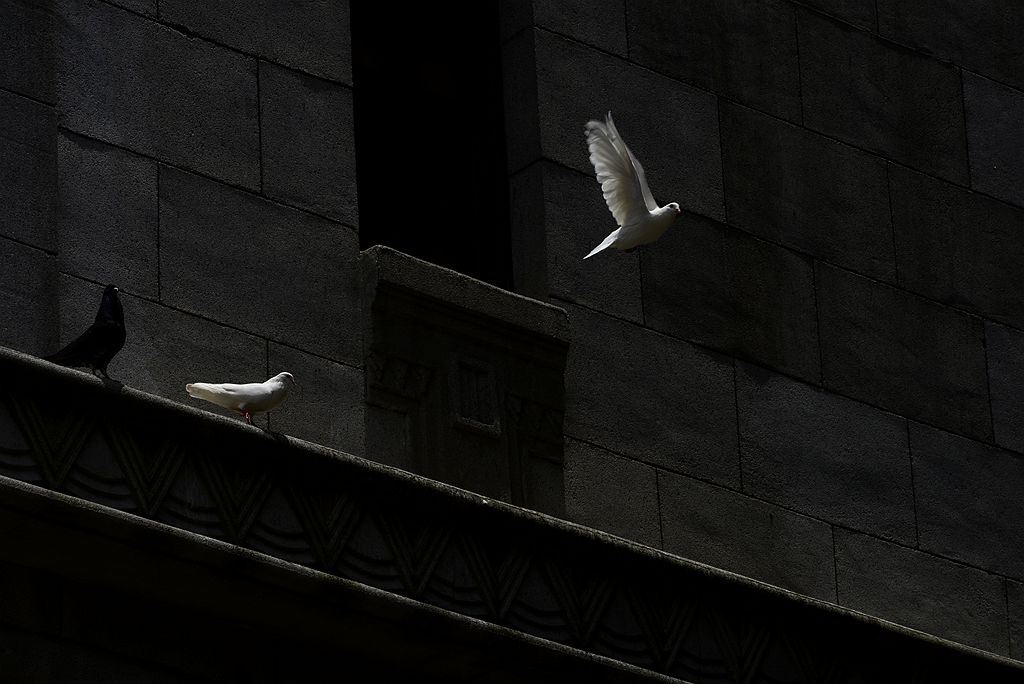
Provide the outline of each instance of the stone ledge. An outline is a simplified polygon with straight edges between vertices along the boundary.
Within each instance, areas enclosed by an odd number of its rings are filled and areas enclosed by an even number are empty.
[[[205,614],[217,622],[237,622],[288,654],[297,641],[313,650],[303,656],[324,661],[308,663],[309,667],[332,667],[344,660],[346,682],[378,682],[389,678],[457,682],[496,678],[502,681],[561,682],[580,676],[597,683],[678,681],[632,666],[461,615],[246,549],[8,478],[0,478],[0,532],[6,542],[0,547],[0,562],[25,566],[34,574],[55,574],[102,596],[116,614],[117,598],[152,609],[154,624],[118,625],[120,629],[142,630],[156,635],[167,629],[168,603],[186,614],[186,622]],[[174,659],[176,645],[148,643],[166,659]],[[65,622],[74,611],[75,601],[61,600]],[[86,635],[84,647],[108,648],[113,645],[92,641]],[[0,668],[12,675],[5,658],[0,655]],[[3,624],[11,620],[6,609],[0,609]],[[231,668],[232,654],[222,654]],[[87,673],[80,670],[73,674],[84,679]],[[1,589],[0,598],[11,598]]]
[[[569,340],[569,327],[565,312],[558,307],[501,289],[452,270],[434,265],[385,246],[375,246],[361,252],[364,272],[365,293],[374,293],[380,284],[399,287],[463,309],[474,314],[502,322],[566,344]]]
[[[201,543],[237,554],[294,571],[296,576],[332,576],[401,605],[425,604],[541,640],[685,680],[713,677],[746,681],[815,681],[829,673],[839,681],[891,682],[1019,681],[1024,672],[1021,664],[691,562],[624,540],[334,451],[131,390],[12,351],[0,349],[0,474],[138,516],[124,540],[145,549],[144,530],[167,530],[167,526],[219,541]],[[130,518],[83,503],[96,514]]]

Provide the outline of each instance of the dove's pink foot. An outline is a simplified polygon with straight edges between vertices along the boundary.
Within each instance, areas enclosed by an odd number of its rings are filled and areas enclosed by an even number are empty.
[[[242,411],[242,414],[246,421],[248,425],[253,425],[252,417],[251,413]]]

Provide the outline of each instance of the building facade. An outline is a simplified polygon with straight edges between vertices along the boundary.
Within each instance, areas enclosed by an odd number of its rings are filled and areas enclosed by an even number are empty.
[[[407,470],[802,595],[1010,659],[1024,659],[1024,505],[1024,275],[1024,216],[1022,7],[995,0],[964,10],[916,0],[706,2],[637,0],[501,2],[469,13],[360,14],[346,2],[194,2],[190,0],[0,0],[0,345],[33,356],[49,354],[90,324],[106,282],[121,287],[129,340],[109,371],[129,388],[186,404],[185,382],[259,380],[288,369],[300,389],[268,417],[271,430]],[[588,161],[582,124],[609,111],[644,168],[656,199],[680,202],[683,215],[661,240],[634,252],[582,257],[614,227]]]

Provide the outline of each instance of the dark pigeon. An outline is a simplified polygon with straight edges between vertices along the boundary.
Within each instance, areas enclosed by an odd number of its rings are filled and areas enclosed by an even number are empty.
[[[126,337],[122,305],[119,300],[117,287],[109,284],[104,291],[100,307],[93,324],[81,335],[58,352],[44,358],[48,361],[67,367],[89,367],[94,374],[98,370],[104,378],[110,379],[106,369],[110,361],[123,347]]]

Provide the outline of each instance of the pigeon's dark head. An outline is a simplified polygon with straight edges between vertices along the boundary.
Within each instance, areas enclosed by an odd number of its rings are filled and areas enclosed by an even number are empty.
[[[97,315],[97,321],[111,321],[123,326],[123,309],[118,296],[119,290],[114,284],[108,284],[104,291],[99,311]]]

